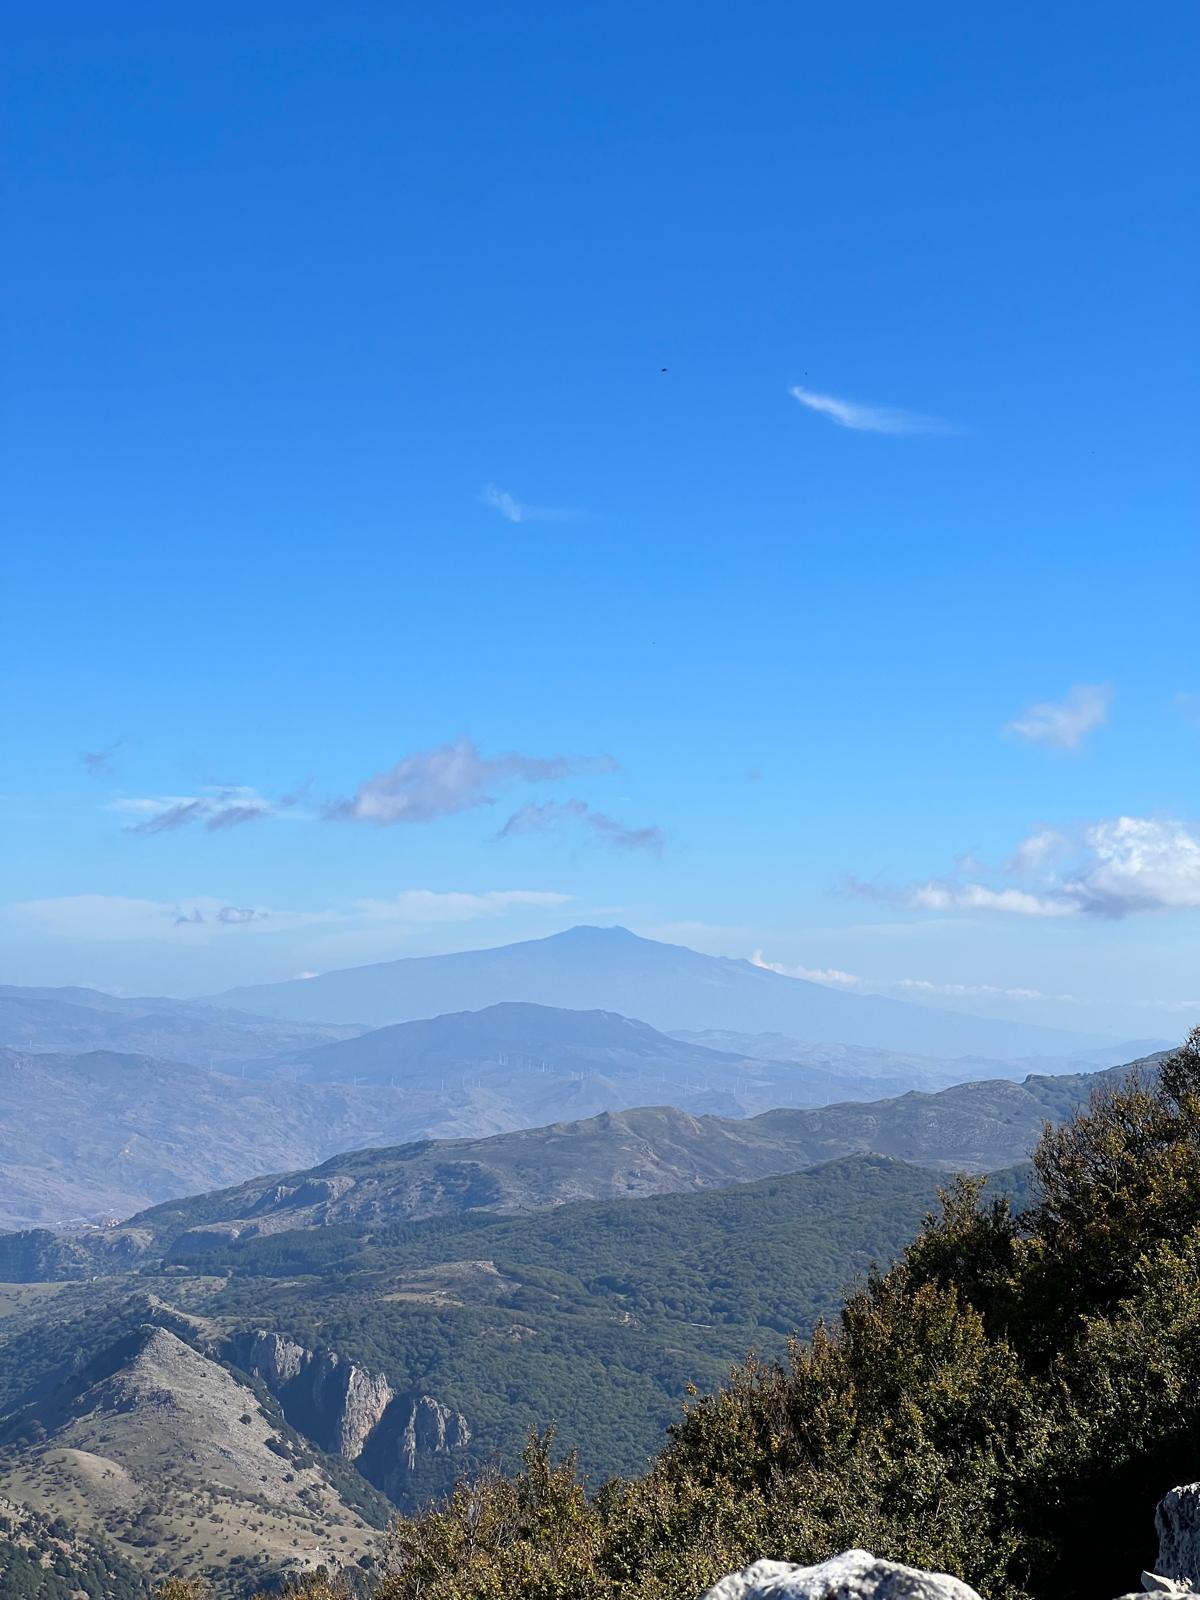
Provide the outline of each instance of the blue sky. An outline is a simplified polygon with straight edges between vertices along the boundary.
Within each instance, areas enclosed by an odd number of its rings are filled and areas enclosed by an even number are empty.
[[[28,8],[12,25],[7,80],[6,588],[3,963],[9,980],[190,993],[354,962],[499,942],[593,919],[890,992],[1040,1020],[1169,1037],[1200,1016],[1200,670],[1196,665],[1196,116],[1187,103],[1200,23],[1191,4],[948,5],[642,4],[151,6]]]

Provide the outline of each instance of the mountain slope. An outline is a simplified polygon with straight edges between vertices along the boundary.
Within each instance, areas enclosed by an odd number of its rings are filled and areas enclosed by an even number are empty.
[[[352,1078],[385,1081],[392,1077],[417,1082],[475,1065],[539,1069],[550,1065],[606,1074],[723,1071],[740,1066],[741,1058],[671,1037],[641,1022],[606,1010],[574,1011],[522,1002],[503,1002],[478,1011],[464,1011],[407,1022],[371,1031],[350,1040],[306,1048],[291,1058],[309,1080],[345,1082]]]
[[[1025,1055],[1059,1055],[1099,1040],[1021,1024],[989,1020],[879,997],[850,994],[777,974],[744,961],[720,958],[638,937],[623,928],[579,927],[550,937],[492,949],[402,960],[326,973],[311,979],[237,989],[216,998],[216,1003],[279,1018],[357,1023],[378,1027],[445,1012],[480,1009],[511,1000],[577,1010],[607,1009],[638,1018],[661,1030],[727,1029],[744,1032],[778,1031],[809,1041],[865,1045],[936,1056],[981,1055],[1008,1059]]]
[[[45,1421],[59,1366],[100,1356],[149,1321],[263,1379],[292,1425],[316,1445],[343,1453],[324,1464],[364,1474],[407,1508],[448,1487],[456,1474],[496,1462],[516,1464],[528,1428],[557,1421],[564,1446],[579,1445],[594,1481],[642,1463],[678,1412],[688,1381],[716,1384],[749,1348],[781,1354],[785,1336],[834,1308],[845,1284],[904,1245],[934,1200],[937,1175],[884,1158],[863,1156],[747,1186],[610,1203],[583,1203],[515,1216],[473,1214],[393,1229],[334,1225],[287,1236],[252,1239],[197,1263],[61,1285],[39,1308],[34,1299],[0,1325],[0,1413],[34,1390]]]
[[[249,1387],[165,1328],[148,1324],[130,1331],[53,1389],[3,1421],[0,1490],[11,1499],[84,1530],[107,1535],[126,1558],[145,1567],[169,1543],[174,1570],[197,1575],[261,1552],[272,1570],[300,1572],[326,1561],[347,1564],[375,1543],[375,1532],[341,1499],[328,1474],[313,1453],[289,1440]]]
[[[1001,1080],[955,1086],[936,1094],[910,1093],[895,1099],[806,1110],[774,1110],[750,1119],[697,1118],[671,1108],[646,1108],[478,1140],[430,1142],[342,1154],[313,1169],[259,1178],[231,1189],[159,1205],[92,1241],[77,1270],[119,1266],[124,1250],[196,1260],[237,1240],[335,1224],[376,1227],[472,1212],[520,1212],[585,1200],[608,1200],[697,1191],[797,1171],[851,1155],[880,1154],[936,1170],[985,1172],[1011,1166],[1027,1158],[1046,1120],[1058,1121],[1086,1102],[1094,1086],[1116,1075],[1104,1074]],[[2,1242],[13,1278],[35,1241],[12,1234]]]
[[[606,1012],[581,1013],[515,1003],[412,1023],[249,1062],[237,1077],[149,1057],[106,1051],[69,1055],[0,1049],[0,1227],[61,1226],[123,1217],[167,1197],[232,1184],[265,1171],[309,1166],[342,1151],[427,1138],[478,1137],[667,1101],[691,1113],[739,1117],[783,1105],[822,1105],[834,1099],[879,1098],[914,1085],[929,1088],[1004,1071],[1003,1063],[914,1061],[867,1051],[872,1075],[716,1051],[663,1035],[646,1025]],[[308,1046],[316,1030],[264,1023]],[[857,1051],[841,1046],[839,1066],[847,1069]]]

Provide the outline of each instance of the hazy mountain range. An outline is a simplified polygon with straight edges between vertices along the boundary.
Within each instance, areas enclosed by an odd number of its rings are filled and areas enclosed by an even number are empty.
[[[271,1018],[231,1012],[188,1001],[163,998],[126,999],[88,988],[26,988],[0,985],[0,1046],[68,1054],[93,1050],[111,1050],[212,1067],[237,1066],[303,1049],[318,1043],[347,1038],[365,1030],[355,1026],[280,1022]]]
[[[879,1154],[938,1171],[986,1172],[1017,1165],[1029,1155],[1046,1121],[1057,1121],[1085,1104],[1095,1085],[1127,1069],[1110,1069],[1107,1074],[1032,1076],[1019,1083],[1001,1079],[955,1086],[933,1094],[914,1092],[878,1102],[848,1102],[815,1109],[778,1109],[748,1118],[695,1117],[672,1107],[642,1108],[472,1140],[428,1140],[391,1148],[353,1150],[307,1169],[267,1174],[230,1188],[165,1202],[136,1214],[121,1226],[60,1239],[44,1233],[13,1233],[0,1238],[0,1278],[10,1280],[124,1269],[132,1260],[189,1259],[241,1242],[302,1229],[347,1225],[375,1228],[477,1212],[513,1213],[590,1200],[624,1200],[660,1194],[691,1193],[801,1170],[848,1156]]]
[[[658,1103],[691,1113],[741,1117],[780,1107],[884,1098],[910,1088],[933,1090],[974,1078],[1021,1075],[1018,1062],[903,1056],[867,1047],[808,1045],[774,1036],[711,1035],[740,1048],[713,1050],[695,1036],[679,1039],[609,1011],[577,1012],[513,1002],[332,1039],[350,1030],[274,1022],[157,1001],[110,1003],[110,997],[78,990],[65,1002],[53,992],[0,995],[0,1018],[31,1044],[22,1050],[0,1049],[0,1226],[68,1226],[128,1215],[160,1199],[241,1181],[258,1173],[311,1165],[341,1151],[429,1138],[477,1137]],[[119,1047],[69,1054],[46,1046],[63,1038],[110,1039]],[[132,1052],[126,1041],[163,1043],[194,1061]],[[210,1070],[217,1050],[225,1071]]]
[[[1019,1023],[987,1019],[878,996],[856,994],[782,975],[741,960],[720,958],[639,937],[624,929],[582,926],[545,938],[491,949],[413,958],[331,972],[312,978],[236,989],[215,998],[213,1004],[288,1020],[362,1024],[377,1027],[451,1011],[478,1010],[504,1001],[524,1001],[573,1010],[605,1009],[639,1019],[659,1029],[722,1029],[753,1033],[775,1031],[812,1043],[860,1045],[939,1057],[978,1056],[997,1058],[1061,1055],[1104,1044],[1104,1038]]]

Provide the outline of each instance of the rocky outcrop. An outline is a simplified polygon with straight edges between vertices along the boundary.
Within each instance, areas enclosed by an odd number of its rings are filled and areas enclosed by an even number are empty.
[[[235,1341],[234,1358],[243,1369],[262,1379],[273,1392],[290,1383],[301,1374],[314,1359],[313,1352],[281,1334],[260,1329]]]
[[[435,1472],[433,1482],[440,1480],[447,1487],[455,1475],[452,1464],[443,1459],[468,1444],[472,1436],[466,1417],[429,1395],[408,1395],[395,1398],[356,1465],[366,1478],[401,1507],[411,1504],[413,1493],[430,1491],[429,1469],[440,1464],[447,1471]]]
[[[1142,1591],[1119,1598],[1122,1600],[1147,1600],[1147,1596],[1165,1596],[1172,1600],[1200,1600],[1200,1596],[1187,1581],[1177,1581],[1154,1573],[1142,1572]]]
[[[399,1394],[383,1375],[366,1370],[333,1351],[315,1352],[280,1333],[261,1329],[235,1337],[228,1350],[234,1363],[263,1382],[280,1403],[289,1422],[324,1449],[352,1461],[369,1481],[396,1500],[404,1499],[405,1481],[416,1472],[422,1458],[458,1450],[470,1442],[471,1430],[465,1416],[428,1395]]]
[[[1154,1575],[1200,1589],[1200,1482],[1172,1488],[1159,1503],[1156,1514],[1156,1527],[1159,1539],[1159,1551]]]
[[[401,1438],[401,1458],[407,1471],[415,1471],[418,1454],[425,1453],[441,1454],[469,1443],[471,1434],[466,1418],[460,1413],[452,1410],[429,1396],[421,1396],[411,1404]]]
[[[356,1460],[362,1453],[367,1442],[382,1420],[396,1394],[385,1378],[330,1354],[322,1362],[318,1370],[318,1402],[327,1409],[332,1419],[329,1448],[350,1460]]]
[[[814,1566],[799,1566],[762,1559],[740,1572],[726,1576],[703,1596],[700,1600],[982,1600],[975,1589],[949,1575],[924,1572],[877,1558],[864,1550],[851,1550]]]
[[[234,1340],[232,1358],[245,1371],[261,1379],[280,1401],[289,1420],[328,1451],[356,1461],[396,1395],[387,1379],[343,1358],[334,1352],[315,1352],[278,1333],[260,1329]]]

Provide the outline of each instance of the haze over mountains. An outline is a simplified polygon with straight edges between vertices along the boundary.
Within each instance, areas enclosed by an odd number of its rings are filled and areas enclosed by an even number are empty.
[[[0,986],[0,1045],[18,1049],[70,1053],[97,1050],[112,1050],[211,1067],[238,1066],[304,1049],[321,1042],[348,1038],[364,1030],[355,1026],[280,1022],[271,1018],[224,1011],[199,1003],[158,997],[126,999],[89,988],[37,988]]]
[[[1122,1075],[1126,1068],[1107,1072],[961,1084],[932,1095],[912,1092],[889,1100],[767,1112],[752,1118],[695,1117],[671,1107],[643,1108],[473,1140],[426,1141],[389,1148],[353,1150],[309,1169],[264,1175],[234,1187],[167,1202],[134,1215],[122,1226],[55,1241],[45,1232],[12,1233],[0,1241],[0,1275],[11,1281],[125,1269],[136,1260],[196,1260],[237,1243],[287,1232],[348,1225],[373,1229],[474,1213],[516,1213],[587,1201],[612,1201],[716,1189],[852,1157],[880,1155],[939,1172],[988,1172],[1017,1165],[1028,1157],[1046,1121],[1057,1121],[1084,1105],[1097,1084]],[[1136,1064],[1151,1071],[1158,1057]]]
[[[987,1019],[878,996],[855,994],[781,975],[742,960],[714,957],[637,936],[625,929],[581,926],[549,937],[491,949],[413,958],[331,972],[307,979],[235,989],[212,999],[221,1006],[289,1020],[363,1024],[378,1027],[452,1011],[477,1010],[505,1001],[525,1001],[567,1009],[616,1011],[667,1032],[679,1029],[723,1029],[751,1033],[775,1031],[813,1043],[843,1043],[943,1057],[974,1056],[1001,1058],[1059,1055],[1104,1044],[1103,1038],[1012,1022]]]
[[[932,1091],[965,1081],[1098,1068],[1145,1052],[898,1002],[848,994],[612,929],[579,928],[547,939],[457,956],[401,961],[235,995],[236,1007],[158,998],[121,998],[86,989],[0,988],[0,1226],[75,1226],[128,1215],[154,1202],[275,1171],[301,1168],[355,1148],[398,1145],[424,1138],[475,1138],[651,1105],[670,1105],[690,1114],[741,1118],[779,1107],[884,1099],[909,1089]],[[462,1002],[524,990],[582,997],[615,994],[681,1027],[673,1036],[611,1005],[574,1010],[510,996],[467,1010]],[[258,1015],[250,1005],[334,1010],[340,1020]],[[371,1029],[362,1020],[419,1008],[421,1017]],[[792,1032],[746,1032],[736,1021],[785,1021]],[[868,1042],[900,1034],[925,1050]],[[1024,1060],[1010,1053],[1018,1047],[1039,1052]],[[971,1041],[970,1055],[943,1053]],[[455,1009],[431,1015],[448,995]]]

